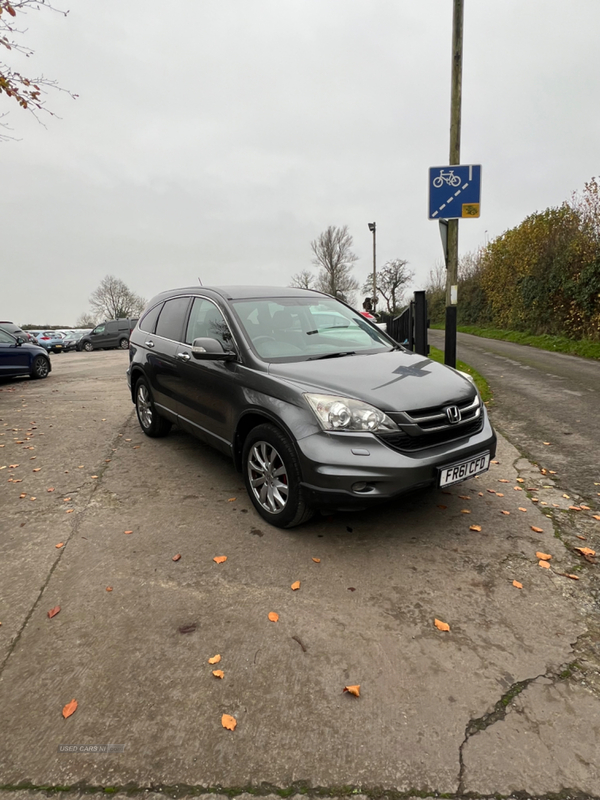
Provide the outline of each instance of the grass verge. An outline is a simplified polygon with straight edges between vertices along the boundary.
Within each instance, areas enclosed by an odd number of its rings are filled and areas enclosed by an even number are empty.
[[[492,393],[488,383],[484,377],[469,365],[457,359],[457,369],[467,373],[472,376],[483,400],[487,404],[492,398]],[[432,346],[430,346],[429,358],[440,363],[444,363],[444,352]]]
[[[545,350],[564,353],[594,359],[600,359],[600,343],[589,340],[577,340],[566,337],[545,334],[541,335],[535,335],[523,332],[513,331],[469,325],[458,325],[457,331],[479,336],[485,338],[503,340],[534,347]],[[431,325],[432,329],[444,330],[443,322]]]

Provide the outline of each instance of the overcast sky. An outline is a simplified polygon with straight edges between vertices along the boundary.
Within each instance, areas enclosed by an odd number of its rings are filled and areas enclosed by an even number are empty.
[[[292,274],[311,266],[310,242],[329,225],[348,225],[359,260],[353,270],[361,285],[372,267],[372,239],[366,223],[377,221],[378,265],[392,258],[406,258],[416,274],[414,288],[423,288],[442,252],[437,223],[427,219],[427,168],[448,163],[452,0],[70,0],[68,17],[46,11],[28,14],[25,41],[36,53],[24,63],[8,53],[13,67],[54,78],[80,98],[51,92],[47,103],[61,118],[45,118],[45,129],[2,94],[0,106],[19,141],[0,143],[0,318],[22,323],[73,325],[102,277],[113,273],[146,299],[167,288],[197,284],[288,284]],[[462,143],[461,162],[482,165],[482,217],[460,223],[460,252],[477,248],[535,211],[559,204],[600,172],[600,0],[465,0]]]

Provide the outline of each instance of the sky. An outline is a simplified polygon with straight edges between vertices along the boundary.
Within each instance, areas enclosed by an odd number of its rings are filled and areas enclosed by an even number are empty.
[[[69,15],[31,10],[20,26],[28,28],[21,40],[36,52],[27,60],[14,53],[1,55],[13,68],[52,78],[79,97],[52,91],[46,101],[56,117],[42,116],[45,127],[1,94],[0,109],[16,140],[0,142],[0,318],[23,324],[71,326],[89,308],[88,297],[106,274],[113,274],[144,298],[177,286],[242,284],[287,286],[293,274],[312,267],[311,241],[329,226],[348,226],[358,258],[352,273],[362,284],[372,269],[372,236],[367,223],[377,222],[377,264],[401,257],[415,273],[412,289],[425,288],[431,270],[443,260],[438,224],[428,219],[428,169],[449,163],[449,143],[452,0],[129,0],[55,0]],[[460,222],[459,252],[471,252],[537,211],[562,203],[600,171],[600,0],[465,0],[461,164],[482,164],[481,217]]]

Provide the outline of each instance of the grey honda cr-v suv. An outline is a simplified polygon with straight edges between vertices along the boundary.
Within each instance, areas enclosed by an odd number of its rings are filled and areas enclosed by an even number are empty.
[[[479,394],[469,376],[407,351],[349,306],[325,294],[307,289],[243,287],[199,287],[170,290],[153,298],[131,336],[128,380],[140,425],[147,436],[165,436],[174,423],[231,456],[243,475],[249,496],[260,516],[277,527],[292,527],[308,519],[315,508],[357,509],[426,485],[448,486],[487,470],[496,448],[496,437]]]

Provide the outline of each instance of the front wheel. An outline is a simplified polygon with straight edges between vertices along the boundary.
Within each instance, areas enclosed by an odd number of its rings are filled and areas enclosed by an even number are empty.
[[[135,402],[137,415],[139,423],[144,433],[149,437],[156,438],[167,435],[171,427],[171,422],[158,414],[155,408],[149,388],[144,378],[140,378],[136,384],[135,391]]]
[[[119,341],[119,348],[124,350],[129,348],[129,343],[127,339],[124,338]]]
[[[87,341],[83,344],[83,348],[86,352],[90,352],[93,350],[93,346],[91,342]]]
[[[37,379],[42,379],[47,377],[50,371],[50,365],[48,360],[45,356],[41,355],[35,358],[32,366],[31,373],[31,377]]]
[[[251,431],[244,444],[243,455],[243,469],[246,488],[252,502],[258,512],[268,523],[281,528],[291,528],[308,520],[314,514],[313,510],[307,507],[302,495],[300,466],[294,449],[287,436],[274,426],[269,424],[258,425]]]

